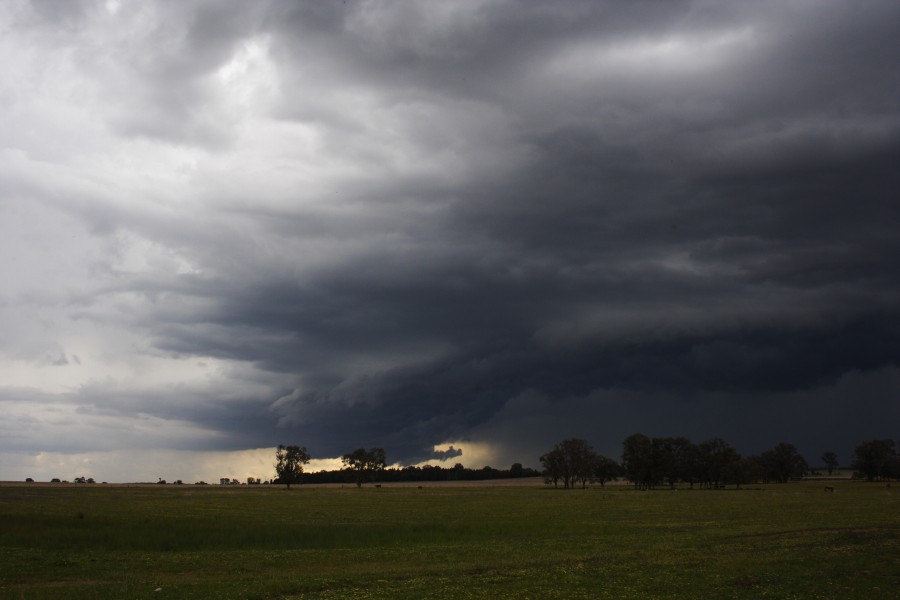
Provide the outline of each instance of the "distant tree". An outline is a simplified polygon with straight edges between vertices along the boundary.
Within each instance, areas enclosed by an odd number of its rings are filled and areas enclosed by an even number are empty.
[[[602,488],[606,482],[612,481],[619,477],[622,471],[622,467],[614,460],[602,455],[594,455],[593,468],[591,480],[600,484]]]
[[[852,468],[870,481],[897,476],[892,472],[896,469],[897,453],[894,441],[890,439],[864,441],[855,448],[853,456]]]
[[[24,480],[28,483],[33,483],[34,481],[34,479],[30,477],[29,477]]]
[[[566,472],[569,476],[571,483],[573,488],[576,482],[580,482],[583,490],[593,476],[596,456],[592,448],[585,440],[578,438],[570,438],[560,443],[563,451],[566,462]]]
[[[299,483],[303,472],[303,465],[308,464],[310,460],[310,455],[306,448],[295,445],[279,445],[276,451],[276,459],[275,468],[279,482],[286,484],[288,491],[292,483]]]
[[[374,477],[374,475],[384,470],[387,467],[385,449],[381,448],[372,448],[368,450],[360,448],[350,453],[346,454],[342,457],[342,462],[345,468],[353,473],[355,482],[357,487],[361,487],[363,481]]]
[[[830,477],[838,467],[839,463],[836,453],[831,451],[827,451],[820,457],[826,467],[829,475]]]
[[[653,458],[653,447],[652,440],[644,434],[636,433],[626,438],[623,442],[622,465],[628,479],[634,483],[635,487],[642,489],[649,489],[653,485],[655,477],[653,470],[654,463]]]
[[[725,483],[733,483],[739,490],[741,485],[755,482],[762,478],[762,468],[757,457],[748,457],[746,458],[741,458],[728,464],[724,471],[723,475]]]
[[[558,483],[562,476],[564,468],[564,458],[560,449],[557,447],[539,458],[543,468],[542,474],[546,484],[553,483],[554,487],[558,487]]]
[[[509,470],[509,476],[512,478],[519,478],[524,476],[524,468],[522,464],[517,462],[512,464]]]
[[[673,489],[676,483],[679,479],[679,466],[678,461],[675,455],[674,442],[674,438],[657,438],[655,437],[651,439],[651,453],[652,471],[657,479],[663,483],[667,483]]]
[[[810,470],[806,461],[799,453],[794,445],[787,443],[779,443],[776,447],[761,454],[759,460],[763,470],[764,479],[781,483],[786,483],[793,479],[800,479]]]
[[[59,478],[52,478],[51,481],[51,483],[59,483],[61,482]]]
[[[680,481],[689,482],[693,488],[694,482],[702,479],[699,469],[699,448],[685,437],[657,437],[651,438],[639,433],[630,436],[623,441],[622,466],[627,477],[639,488],[648,489],[660,483],[666,483],[673,488]]]
[[[700,450],[698,445],[690,442],[680,450],[681,474],[682,481],[687,482],[692,490],[695,483],[703,482],[700,458]]]
[[[674,488],[677,482],[689,480],[694,466],[692,462],[695,458],[696,448],[689,440],[683,437],[668,437],[664,438],[652,438],[651,445],[653,471],[661,479],[667,481],[670,487]]]
[[[883,475],[887,478],[900,480],[900,455],[896,451],[890,459]]]
[[[724,483],[726,474],[736,462],[740,460],[739,453],[721,438],[713,438],[698,444],[698,463],[697,467],[700,480],[710,487],[717,487]]]
[[[566,489],[573,488],[579,481],[584,489],[593,476],[595,455],[591,447],[585,440],[578,438],[570,438],[556,444],[552,450],[540,458],[544,468],[545,481],[552,481],[556,487],[560,479]]]

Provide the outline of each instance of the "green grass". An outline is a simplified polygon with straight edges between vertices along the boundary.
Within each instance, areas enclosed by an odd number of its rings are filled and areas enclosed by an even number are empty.
[[[626,488],[563,490],[501,487],[349,488],[229,488],[178,486],[131,488],[103,486],[63,487],[0,487],[0,598],[524,598],[897,598],[900,594],[900,493],[875,484],[837,481],[835,493],[824,493],[821,483],[774,485],[752,490],[636,491]]]

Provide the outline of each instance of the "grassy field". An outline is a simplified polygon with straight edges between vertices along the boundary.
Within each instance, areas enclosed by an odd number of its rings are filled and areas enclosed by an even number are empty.
[[[21,485],[0,487],[0,598],[448,598],[798,598],[871,599],[900,597],[900,493],[875,484],[835,481],[835,493],[825,493],[821,482],[775,485],[745,490],[692,490],[639,492],[626,487],[567,491],[536,487],[315,488],[154,486],[129,488],[98,485],[75,487]]]

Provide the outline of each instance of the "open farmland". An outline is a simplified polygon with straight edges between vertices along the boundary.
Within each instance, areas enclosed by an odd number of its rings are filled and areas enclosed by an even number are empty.
[[[534,486],[307,488],[158,486],[144,487],[7,485],[0,487],[0,597],[7,598],[498,598],[896,598],[900,592],[900,493],[878,484],[837,481],[834,493],[825,493],[821,482],[763,486],[745,490],[656,490],[642,493],[623,486],[566,491]]]

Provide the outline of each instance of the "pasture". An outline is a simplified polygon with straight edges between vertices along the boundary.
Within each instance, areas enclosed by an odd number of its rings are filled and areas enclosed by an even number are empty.
[[[900,490],[885,489],[884,485],[837,480],[832,494],[819,482],[759,486],[743,490],[634,490],[624,486],[558,491],[540,486],[454,486],[334,488],[247,486],[46,486],[22,484],[0,486],[0,597],[17,599],[176,598],[621,598],[813,598],[868,599],[900,597]]]

